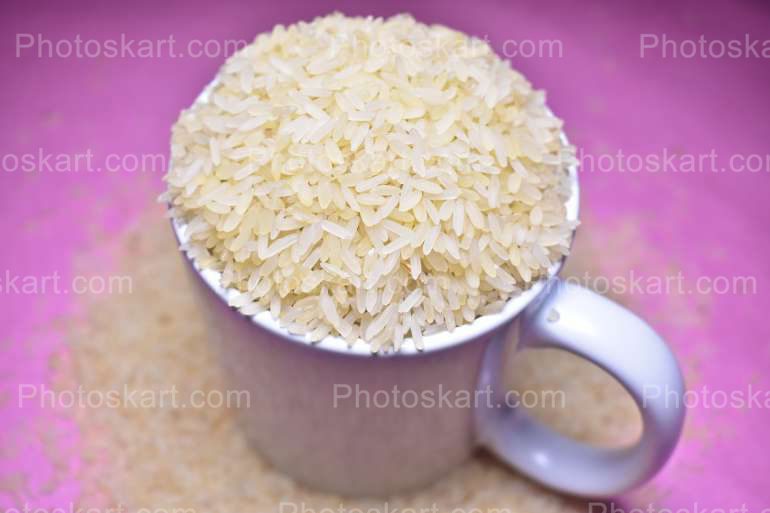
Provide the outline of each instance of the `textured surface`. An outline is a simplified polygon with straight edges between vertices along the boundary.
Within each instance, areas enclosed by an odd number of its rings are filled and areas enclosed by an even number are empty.
[[[479,315],[495,313],[523,286],[542,275],[567,252],[576,223],[568,220],[569,168],[575,165],[575,149],[564,142],[561,122],[545,106],[544,97],[482,41],[439,25],[427,26],[406,15],[372,19],[335,14],[261,34],[254,43],[227,60],[207,94],[183,112],[172,129],[171,159],[165,196],[175,220],[186,223],[184,248],[200,267],[221,272],[220,284],[241,291],[229,303],[252,315],[268,309],[284,329],[316,341],[337,335],[354,345],[359,338],[374,350],[399,349],[406,336],[419,348],[423,335],[471,323]]]
[[[339,9],[350,14],[389,14],[410,9],[419,20],[442,22],[478,36],[488,35],[496,49],[507,39],[561,39],[564,49],[562,58],[514,59],[514,65],[549,93],[549,103],[566,124],[571,140],[589,154],[617,151],[657,155],[665,148],[677,153],[768,154],[770,61],[758,59],[638,59],[639,32],[658,32],[671,36],[767,39],[770,14],[761,2],[714,3],[710,10],[695,2],[631,7],[615,2],[592,6],[480,3],[341,3],[301,2],[235,3],[215,9],[203,3],[61,4],[3,4],[0,55],[5,103],[0,134],[0,153],[38,152],[73,154],[91,149],[99,166],[107,154],[167,153],[169,125],[215,73],[221,58],[45,59],[14,57],[13,33],[42,33],[50,39],[82,36],[104,40],[125,33],[129,38],[248,39],[274,25]],[[169,300],[181,300],[180,312],[191,312],[183,294],[169,294],[177,261],[150,201],[160,190],[161,167],[140,172],[90,173],[2,173],[0,232],[13,236],[0,255],[0,271],[33,276],[59,274],[65,282],[77,273],[121,273],[135,275],[135,294],[91,299],[64,294],[1,295],[0,316],[0,509],[25,504],[47,508],[101,496],[104,505],[157,508],[184,503],[184,494],[202,510],[232,511],[253,499],[253,511],[274,511],[276,497],[336,504],[335,499],[306,495],[246,452],[221,411],[195,411],[195,422],[170,411],[154,418],[149,428],[184,435],[170,440],[150,461],[143,455],[149,439],[136,433],[146,420],[140,413],[120,410],[68,412],[15,407],[17,383],[108,386],[122,379],[113,369],[128,364],[145,372],[123,380],[168,375],[167,380],[201,387],[216,379],[202,350],[198,325],[185,319],[167,323]],[[650,276],[682,275],[689,286],[701,276],[755,276],[757,294],[625,294],[621,299],[656,325],[682,359],[690,386],[726,391],[770,388],[765,370],[770,360],[769,329],[766,319],[770,247],[764,234],[769,221],[769,173],[584,173],[581,178],[584,225],[579,231],[573,271],[625,276],[630,272]],[[768,461],[764,452],[770,415],[766,408],[735,409],[698,407],[691,410],[684,439],[667,468],[648,486],[619,500],[627,508],[635,506],[731,508],[744,504],[753,512],[767,506]],[[584,401],[569,401],[582,424],[561,423],[561,429],[600,443],[633,438],[633,413],[614,388],[598,375],[558,356],[546,355],[528,361],[531,379],[561,383]],[[587,508],[543,491],[483,457],[416,498],[402,498],[391,503],[505,506],[519,512]],[[144,250],[127,255],[125,230],[142,216],[154,220]],[[221,462],[221,455],[234,459],[233,473],[224,477],[184,470],[196,463]],[[166,357],[148,364],[142,357],[158,351],[157,340],[174,337]],[[177,474],[189,480],[186,488],[174,484]],[[184,359],[174,357],[179,346],[189,350]],[[577,406],[596,403],[597,411]],[[170,281],[154,279],[167,271]]]

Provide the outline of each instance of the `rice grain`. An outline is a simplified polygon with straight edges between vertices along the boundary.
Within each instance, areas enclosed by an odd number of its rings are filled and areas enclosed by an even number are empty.
[[[268,310],[285,329],[314,341],[338,335],[353,343],[361,337],[376,351],[396,350],[408,341],[422,349],[422,335],[453,328],[500,309],[507,300],[547,273],[550,266],[568,252],[574,222],[567,220],[565,204],[570,194],[568,168],[576,164],[573,148],[562,143],[561,122],[548,111],[542,94],[485,43],[443,26],[427,26],[404,14],[388,18],[351,18],[335,14],[261,33],[253,43],[226,60],[207,96],[182,112],[172,131],[172,162],[166,178],[169,215],[187,227],[184,248],[200,267],[220,272],[222,286],[236,292],[229,302],[247,314]]]

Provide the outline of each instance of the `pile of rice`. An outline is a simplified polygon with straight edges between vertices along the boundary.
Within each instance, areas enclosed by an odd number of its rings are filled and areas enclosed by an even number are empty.
[[[499,311],[507,300],[547,273],[549,266],[567,253],[574,223],[566,219],[565,203],[570,194],[568,168],[575,164],[574,149],[562,142],[562,124],[545,106],[544,95],[482,42],[442,26],[426,26],[403,14],[392,18],[351,18],[336,14],[287,27],[277,26],[227,60],[209,93],[181,114],[172,131],[172,163],[166,178],[169,190],[160,198],[171,205],[170,215],[187,228],[184,248],[200,267],[221,272],[221,286],[231,290],[230,303],[249,316],[267,309],[286,330],[315,342],[329,336],[370,343],[372,351],[398,350],[405,340],[423,348],[422,336],[471,322],[479,316]]]

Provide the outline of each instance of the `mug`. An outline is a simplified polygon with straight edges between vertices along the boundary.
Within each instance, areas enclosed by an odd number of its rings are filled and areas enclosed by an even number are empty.
[[[249,392],[249,407],[237,410],[243,429],[251,442],[273,466],[312,488],[343,494],[384,496],[430,484],[483,447],[525,475],[553,489],[580,496],[595,497],[615,495],[648,480],[662,467],[678,442],[684,419],[682,376],[675,358],[662,339],[641,319],[616,303],[579,286],[558,281],[564,258],[549,269],[549,276],[508,301],[501,312],[481,317],[450,332],[440,332],[424,337],[424,351],[405,343],[399,351],[373,355],[365,344],[349,345],[340,338],[329,337],[313,345],[281,328],[267,311],[250,318],[229,305],[218,272],[201,269],[184,253],[230,388]],[[643,430],[640,440],[630,448],[598,448],[574,441],[533,420],[524,409],[504,402],[503,371],[506,357],[525,348],[557,348],[577,354],[608,372],[630,393],[641,411]],[[577,220],[578,208],[577,168],[570,171],[572,193],[566,205],[569,220]],[[460,406],[437,401],[440,397],[483,398]],[[644,397],[644,386],[666,387],[666,396]],[[175,221],[171,224],[180,243],[186,241],[184,224]],[[213,82],[197,100],[206,102]]]

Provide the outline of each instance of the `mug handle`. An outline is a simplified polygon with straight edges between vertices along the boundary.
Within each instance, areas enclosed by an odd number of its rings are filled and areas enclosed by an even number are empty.
[[[553,348],[565,350],[587,359],[612,375],[630,393],[640,410],[643,421],[643,433],[635,445],[625,448],[598,448],[563,436],[534,420],[521,408],[511,407],[499,401],[505,391],[501,385],[504,350],[509,340],[510,330],[500,329],[487,350],[480,373],[479,390],[491,391],[495,400],[476,410],[476,425],[479,442],[497,456],[531,478],[545,485],[574,495],[592,497],[611,496],[627,490],[651,478],[664,464],[675,447],[681,432],[685,414],[683,403],[684,383],[677,361],[663,340],[649,325],[625,308],[587,289],[555,279],[540,300],[522,312],[519,327],[519,348]],[[648,386],[656,393],[646,394]]]

